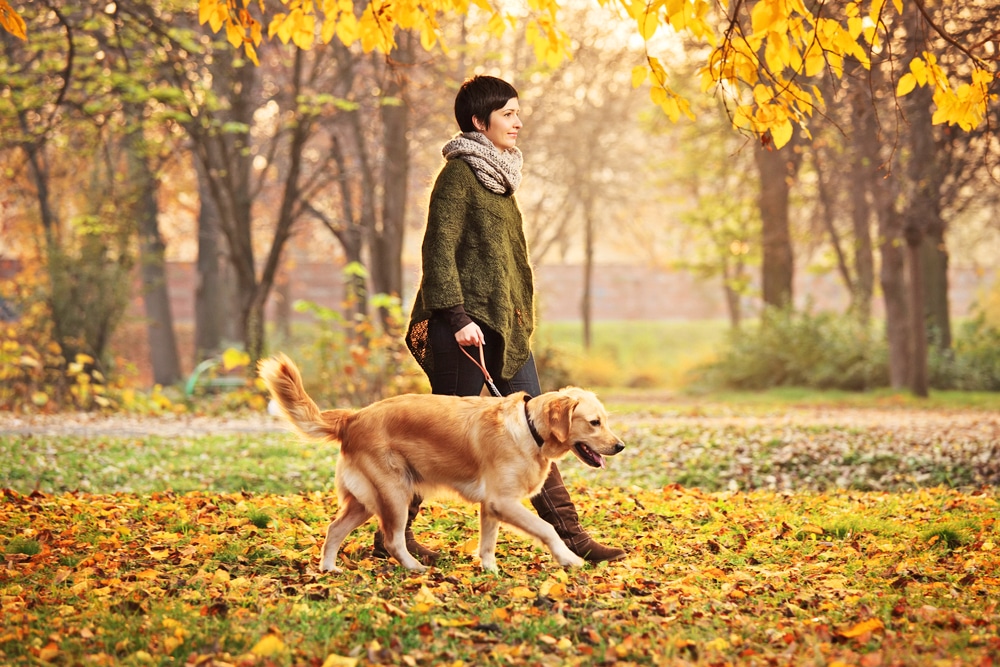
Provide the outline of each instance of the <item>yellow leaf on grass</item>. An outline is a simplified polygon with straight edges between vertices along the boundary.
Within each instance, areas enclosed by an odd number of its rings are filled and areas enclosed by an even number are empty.
[[[267,634],[254,645],[250,652],[257,656],[266,657],[274,655],[284,650],[285,646],[284,642],[277,635],[271,634]]]
[[[59,654],[59,647],[54,642],[50,642],[39,650],[38,655],[39,660],[46,662],[50,662],[56,659]]]
[[[356,667],[359,661],[358,658],[347,657],[334,654],[329,654],[322,664],[322,667]]]
[[[414,597],[411,610],[418,613],[424,613],[429,611],[442,602],[423,584],[420,589]]]
[[[534,590],[524,586],[518,586],[509,590],[508,594],[513,597],[528,599],[533,599],[537,596]]]
[[[825,532],[823,528],[815,524],[807,523],[802,526],[801,529],[804,532],[813,534],[818,535],[823,535]]]
[[[539,591],[541,595],[554,599],[565,599],[568,595],[568,591],[564,583],[551,579],[547,579],[541,586]]]
[[[434,622],[441,627],[471,627],[476,625],[480,622],[476,618],[464,619],[449,619],[441,617],[435,617]]]
[[[721,637],[717,637],[705,643],[705,647],[707,650],[724,651],[729,648],[730,644],[727,640]]]
[[[858,623],[849,629],[838,634],[844,637],[851,638],[858,637],[864,634],[873,632],[879,630],[884,629],[884,625],[880,619],[874,618]]]

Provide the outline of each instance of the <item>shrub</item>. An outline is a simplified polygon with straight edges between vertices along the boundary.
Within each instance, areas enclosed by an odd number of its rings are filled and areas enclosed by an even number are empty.
[[[542,391],[553,391],[570,385],[579,384],[573,379],[573,374],[569,368],[564,355],[558,348],[547,345],[537,345],[533,353]]]
[[[423,375],[405,345],[403,330],[407,321],[402,312],[400,298],[379,294],[369,298],[369,305],[383,313],[381,318],[358,314],[348,317],[341,312],[307,301],[297,301],[294,307],[299,311],[311,313],[319,322],[321,331],[311,348],[303,350],[304,363],[300,364],[308,390],[320,403],[365,405],[394,394],[419,391],[423,381]],[[353,312],[362,295],[350,294],[343,305],[343,312]],[[350,265],[346,270],[354,274],[364,270],[357,265]]]
[[[768,308],[755,328],[732,331],[723,353],[717,361],[696,368],[693,372],[695,382],[713,388],[719,387],[755,390],[778,386],[797,386],[827,389],[862,390],[887,384],[887,376],[885,342],[872,328],[853,318],[827,313],[798,312],[790,308]]]
[[[974,391],[1000,391],[1000,278],[990,288],[981,293],[973,307],[971,317],[958,326],[954,334],[952,349],[941,351],[932,345],[929,361],[931,383],[935,388]]]
[[[1000,391],[1000,330],[992,325],[984,313],[980,311],[970,320],[963,323],[956,332],[953,349],[943,353],[933,349],[930,357],[931,383],[935,388],[975,391]]]
[[[18,318],[16,322],[0,323],[0,409],[18,412],[49,412],[67,408],[87,409],[110,406],[105,379],[91,355],[78,353],[69,358],[53,330],[53,319],[47,302],[36,299],[13,301],[17,306]],[[9,295],[14,291],[6,288],[5,293]]]
[[[99,216],[80,216],[71,222],[72,234],[46,246],[43,259],[28,263],[15,278],[0,285],[0,301],[11,305],[4,309],[4,319],[15,321],[0,322],[0,408],[21,411],[54,411],[66,408],[87,409],[110,406],[105,375],[111,365],[108,345],[127,308],[132,266],[127,226],[106,225]]]

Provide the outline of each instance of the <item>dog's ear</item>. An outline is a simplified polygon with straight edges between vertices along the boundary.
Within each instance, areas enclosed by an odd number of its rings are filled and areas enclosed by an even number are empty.
[[[568,439],[573,413],[579,402],[579,400],[566,396],[559,396],[546,404],[545,409],[546,418],[551,434],[560,442],[564,442]]]

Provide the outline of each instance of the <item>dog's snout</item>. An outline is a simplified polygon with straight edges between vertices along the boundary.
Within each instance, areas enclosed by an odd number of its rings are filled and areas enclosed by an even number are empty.
[[[618,441],[614,446],[614,454],[620,453],[620,452],[624,450],[625,446],[623,442]]]

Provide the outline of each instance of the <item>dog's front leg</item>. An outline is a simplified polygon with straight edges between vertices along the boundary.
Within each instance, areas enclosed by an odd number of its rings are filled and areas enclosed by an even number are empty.
[[[494,573],[498,571],[495,555],[495,551],[499,529],[499,520],[490,510],[486,502],[480,504],[480,535],[479,554],[483,569]]]
[[[550,524],[527,510],[520,502],[506,499],[487,501],[493,514],[501,520],[519,529],[544,543],[552,553],[559,564],[565,567],[581,566],[586,562],[571,551],[558,535],[554,527]]]

